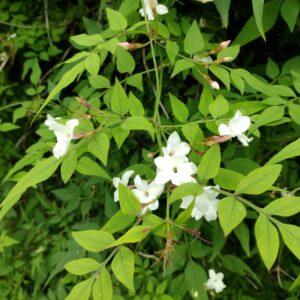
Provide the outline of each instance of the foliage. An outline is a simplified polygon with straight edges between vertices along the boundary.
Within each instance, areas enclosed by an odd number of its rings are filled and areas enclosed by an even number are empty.
[[[3,145],[1,157],[2,201],[0,210],[1,228],[1,260],[0,299],[260,299],[274,298],[299,299],[300,224],[297,218],[300,211],[298,156],[300,152],[299,56],[290,57],[288,51],[299,31],[298,17],[300,5],[298,0],[249,1],[241,10],[241,4],[228,1],[184,1],[165,1],[168,10],[153,6],[149,13],[147,2],[135,0],[115,1],[81,1],[77,3],[45,0],[41,2],[25,1],[13,2],[1,1],[0,23],[2,27],[0,52],[1,108],[0,139]],[[219,294],[207,287],[209,269],[224,273],[225,289]],[[62,155],[54,157],[52,153],[56,138],[66,148]],[[80,121],[71,134],[64,125],[72,118]],[[200,213],[199,205],[204,201],[210,207]],[[183,176],[174,177],[184,164]],[[261,47],[272,48],[265,57]],[[229,132],[221,135],[220,125]],[[155,195],[148,203],[149,192]],[[176,165],[169,169],[170,161]]]

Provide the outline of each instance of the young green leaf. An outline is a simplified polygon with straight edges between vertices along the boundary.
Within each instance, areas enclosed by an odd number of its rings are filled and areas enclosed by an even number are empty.
[[[95,279],[96,278],[92,277],[79,283],[75,285],[72,289],[70,293],[65,299],[66,300],[89,300],[89,299],[94,281]]]
[[[295,104],[291,102],[291,103],[288,104],[288,108],[289,114],[294,122],[299,125],[300,125],[300,106],[299,104]]]
[[[112,283],[110,275],[105,267],[102,267],[99,275],[95,281],[93,288],[93,300],[110,300],[112,299],[113,291]],[[76,299],[81,300],[81,298]]]
[[[18,181],[15,185],[10,191],[1,204],[0,217],[1,221],[6,214],[19,199],[24,192],[30,187],[34,186],[37,184],[46,180],[53,174],[60,164],[60,160],[55,159],[53,156],[43,160],[38,163]]]
[[[101,134],[96,134],[92,136],[90,141],[88,145],[88,150],[95,156],[105,165],[107,164],[108,153],[109,151],[110,146],[110,142],[108,137],[106,134],[100,133]]]
[[[274,164],[281,161],[298,156],[300,156],[300,138],[295,141],[291,143],[285,147],[279,152],[270,159],[266,164],[267,165]]]
[[[297,258],[299,261],[300,259],[300,246],[299,248],[300,242],[300,227],[294,225],[281,223],[282,222],[277,221],[276,224],[277,225],[282,237],[285,244],[290,250]]]
[[[153,140],[155,131],[153,126],[148,119],[142,116],[132,116],[130,117],[129,117],[122,123],[121,128],[125,130],[144,130],[148,131]]]
[[[243,249],[249,258],[251,256],[250,249],[250,234],[248,226],[243,222],[241,222],[234,230],[234,232],[236,236],[240,242]]]
[[[281,165],[269,165],[256,169],[251,172],[240,181],[238,185],[236,190],[236,194],[240,194],[242,193],[255,195],[260,194],[266,191],[271,187],[278,177],[281,171],[282,167]]]
[[[258,249],[264,263],[268,270],[270,270],[276,259],[278,254],[279,246],[279,236],[276,228],[264,215],[260,215],[257,220],[255,224],[255,236],[257,244]]]
[[[88,72],[93,76],[96,76],[98,74],[100,67],[100,58],[98,54],[93,52],[85,59],[85,67]]]
[[[77,161],[77,155],[75,151],[70,151],[63,160],[61,166],[61,176],[64,183],[67,183],[71,176],[72,176],[76,169]]]
[[[203,90],[200,97],[198,108],[201,113],[205,116],[207,116],[209,112],[209,107],[213,101],[213,98],[211,88],[207,87],[209,86],[204,86]]]
[[[131,291],[133,292],[135,291],[134,286],[133,278],[134,274],[134,266],[135,262],[134,259],[134,255],[131,250],[126,247],[122,246],[121,245],[118,252],[115,256],[111,264],[111,267],[114,274],[119,281]]]
[[[260,34],[265,41],[267,41],[266,40],[263,27],[263,14],[264,4],[264,0],[252,0],[252,4],[253,10],[254,15],[257,28]]]
[[[116,239],[115,245],[121,245],[127,243],[135,243],[139,242],[145,238],[148,234],[150,232],[151,228],[148,226],[139,225],[131,228],[122,236],[117,240]]]
[[[281,6],[281,15],[283,19],[284,19],[288,26],[290,31],[293,32],[295,26],[297,22],[300,8],[300,4],[298,0],[287,0],[283,2]]]
[[[99,270],[101,266],[96,260],[89,258],[82,258],[84,259],[79,259],[71,261],[65,264],[65,269],[70,273],[77,275],[83,275]]]
[[[140,203],[128,187],[120,183],[118,187],[119,198],[121,210],[124,214],[136,216],[139,216],[141,212],[141,205]]]
[[[177,60],[175,64],[170,78],[172,78],[176,76],[178,74],[183,71],[194,67],[195,66],[194,63],[188,60],[184,59],[179,59],[181,60]]]
[[[234,228],[235,228],[239,225],[246,216],[247,213],[244,205],[233,197],[227,197],[218,202],[218,215],[220,223],[226,237]]]
[[[78,172],[84,175],[95,176],[102,177],[106,179],[111,180],[111,178],[109,174],[97,163],[90,158],[88,157],[82,157],[79,161],[76,168]]]
[[[189,113],[188,109],[185,104],[176,97],[170,93],[169,92],[169,96],[170,98],[172,111],[176,119],[180,122],[186,122],[189,116]]]
[[[204,182],[208,180],[209,179],[213,178],[218,175],[220,167],[221,159],[220,147],[216,144],[217,145],[212,146],[204,155],[198,167],[198,173],[197,173],[200,180],[200,181]]]
[[[239,173],[228,169],[220,168],[218,175],[214,178],[215,185],[216,184],[218,184],[221,188],[229,190],[234,190],[238,187],[237,186],[239,183],[244,177],[243,175]]]
[[[143,92],[144,91],[143,86],[143,74],[141,73],[136,73],[136,74],[129,76],[126,81],[127,84],[136,88]]]
[[[167,41],[166,48],[166,52],[169,59],[172,65],[173,65],[177,56],[179,49],[179,47],[177,43],[176,42],[168,41]]]
[[[207,280],[207,276],[205,270],[198,264],[191,260],[190,260],[187,265],[184,271],[185,282],[192,299],[207,300],[208,300],[208,298],[205,287],[205,283]]]
[[[228,90],[230,89],[230,75],[228,71],[224,68],[222,66],[210,64],[209,69],[216,77],[220,79]]]
[[[135,61],[130,53],[123,48],[124,47],[119,46],[117,49],[116,54],[116,63],[118,72],[123,73],[131,73],[134,71],[135,65]]]
[[[108,232],[112,234],[116,232],[118,232],[126,228],[135,221],[135,216],[131,215],[124,214],[121,210],[119,210],[109,219],[101,229],[103,231],[104,231]]]
[[[228,20],[230,5],[231,0],[215,0],[213,1],[215,5],[217,10],[221,17],[223,26],[226,28],[227,28],[228,24]]]
[[[110,29],[116,31],[121,31],[125,30],[127,26],[127,22],[125,18],[120,12],[107,8],[106,11]]]
[[[87,250],[93,252],[100,252],[104,250],[113,246],[115,241],[115,240],[111,234],[107,232],[98,230],[82,230],[84,231],[72,232],[72,236],[77,243],[82,247]]]
[[[104,41],[102,36],[99,34],[94,34],[90,35],[84,34],[80,34],[71,37],[70,40],[80,46],[87,47],[95,46],[96,45]],[[67,63],[69,63],[73,61],[67,60]],[[86,54],[88,54],[87,52]]]
[[[266,73],[268,77],[274,80],[280,73],[280,70],[277,64],[270,58],[268,58],[268,61],[266,67]]]
[[[229,109],[229,105],[227,101],[222,95],[218,95],[216,99],[209,105],[209,111],[213,117],[213,118],[217,118],[227,113]]]
[[[273,201],[265,207],[264,206],[263,210],[266,214],[286,217],[294,215],[300,212],[300,197],[296,197],[290,196],[292,197],[286,197],[277,199]]]
[[[184,42],[184,48],[185,52],[191,55],[201,51],[203,49],[204,45],[204,41],[198,25],[196,21],[193,21],[192,25],[191,26],[188,30],[185,37]]]
[[[145,113],[144,108],[141,101],[131,92],[130,91],[129,98],[129,111],[132,116],[144,116]]]
[[[117,78],[116,77],[115,83],[115,87],[114,85],[113,90],[111,98],[111,107],[112,111],[123,116],[124,115],[128,112],[128,108],[129,104],[128,98],[122,86]]]

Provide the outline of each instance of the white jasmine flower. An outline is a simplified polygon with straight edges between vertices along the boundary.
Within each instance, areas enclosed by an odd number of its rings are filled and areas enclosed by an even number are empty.
[[[216,220],[217,218],[217,208],[219,200],[217,197],[219,193],[212,190],[212,186],[205,186],[204,189],[203,193],[195,197],[193,196],[187,196],[182,199],[183,201],[180,207],[186,209],[193,201],[195,198],[194,207],[191,213],[191,217],[196,218],[194,219],[199,220],[203,217],[208,221]],[[218,184],[215,188],[219,188]]]
[[[73,137],[73,133],[74,129],[79,123],[80,122],[76,119],[72,119],[66,122],[66,125],[60,124],[55,121],[60,118],[54,118],[50,115],[48,113],[47,117],[47,121],[46,119],[45,124],[50,130],[54,131],[54,133],[57,139],[57,142],[53,150],[54,157],[57,159],[65,155],[69,148],[70,144],[71,141]]]
[[[132,190],[132,191],[137,198],[144,206],[141,213],[143,215],[148,209],[152,211],[157,209],[159,205],[159,203],[157,199],[164,189],[164,184],[160,184],[160,185],[156,184],[154,181],[149,184],[146,180],[142,180],[138,174],[134,179],[134,183],[136,187],[136,188]]]
[[[248,146],[249,142],[253,140],[253,138],[249,138],[245,135],[243,133],[247,131],[251,124],[251,119],[247,116],[243,116],[240,111],[236,111],[236,112],[233,118],[229,121],[228,125],[222,124],[219,125],[218,130],[220,135],[222,136],[224,135],[228,135],[232,137],[237,137],[239,141],[244,145],[242,146]]]
[[[168,9],[165,5],[159,4],[158,4],[157,0],[143,0],[144,4],[144,7],[139,10],[139,14],[140,13],[142,17],[145,17],[145,12],[148,20],[151,21],[155,19],[155,16],[160,15],[166,14],[168,13]]]
[[[223,282],[224,275],[222,272],[216,273],[213,269],[209,269],[209,278],[205,285],[207,289],[214,289],[216,293],[220,293],[226,286]]]
[[[114,193],[114,201],[117,202],[119,201],[119,197],[118,188],[119,184],[121,183],[126,186],[128,185],[129,180],[131,176],[131,175],[135,172],[131,170],[127,170],[122,176],[121,178],[117,177],[114,177],[112,180],[112,182],[114,186],[116,189]]]
[[[176,158],[177,157],[186,156],[190,151],[190,146],[185,142],[181,142],[179,135],[178,136],[177,132],[173,132],[169,137],[167,143],[167,147],[163,147],[162,150],[165,158],[166,157],[172,157]]]
[[[170,181],[175,185],[178,186],[184,183],[191,182],[196,182],[195,178],[191,176],[197,173],[197,168],[195,164],[191,162],[189,162],[187,157],[183,156],[179,157],[158,157],[154,159],[154,162],[157,167],[157,174],[155,178],[155,184],[164,184]]]

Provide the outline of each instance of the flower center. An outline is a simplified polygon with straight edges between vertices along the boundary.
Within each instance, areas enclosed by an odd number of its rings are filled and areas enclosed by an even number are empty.
[[[179,172],[178,171],[177,167],[173,167],[173,172],[175,173]]]
[[[149,192],[148,191],[144,191],[144,195],[145,197],[149,197]]]

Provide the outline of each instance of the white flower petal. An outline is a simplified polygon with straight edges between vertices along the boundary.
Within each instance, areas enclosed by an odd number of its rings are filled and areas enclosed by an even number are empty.
[[[131,176],[134,172],[133,170],[127,170],[123,175],[121,180],[122,184],[127,185],[128,185],[129,180]]]
[[[219,135],[223,136],[224,135],[228,135],[233,136],[233,134],[229,127],[228,126],[224,124],[220,124],[218,128]]]
[[[237,111],[237,112],[234,117],[234,118],[229,121],[228,126],[235,136],[244,132],[247,131],[251,124],[251,119],[247,116],[240,116],[242,115],[237,113],[240,111]]]
[[[240,135],[237,135],[238,140],[242,143],[243,146],[247,146],[249,145],[249,141],[250,143],[253,139],[254,138],[250,138],[243,134],[238,134]]]
[[[196,218],[194,219],[198,221],[199,220],[203,217],[203,213],[195,207],[194,207],[191,213],[191,217]]]
[[[180,206],[180,208],[181,208],[185,209],[189,207],[189,205],[193,202],[194,198],[194,196],[187,196],[182,198],[182,202]]]
[[[162,185],[168,182],[171,178],[171,174],[168,172],[162,171],[158,171],[156,176],[154,180],[156,184],[161,185]]]
[[[168,9],[165,5],[159,4],[158,4],[156,8],[157,14],[161,15],[166,14],[168,13]]]

